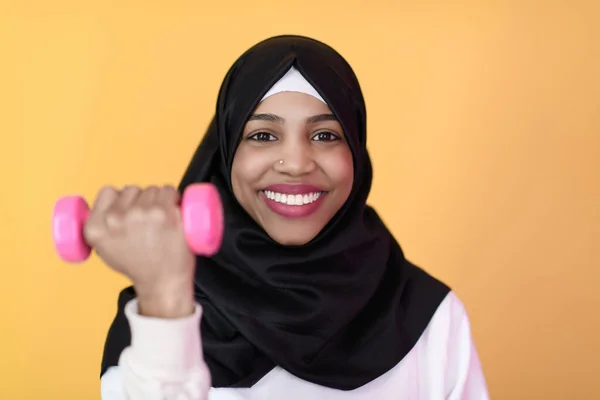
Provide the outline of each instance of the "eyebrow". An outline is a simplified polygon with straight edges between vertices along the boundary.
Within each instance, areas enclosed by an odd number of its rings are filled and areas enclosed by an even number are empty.
[[[285,119],[282,117],[275,114],[267,113],[262,113],[260,114],[254,114],[250,116],[249,121],[267,121],[277,123],[284,123]],[[307,124],[312,124],[325,121],[337,121],[337,118],[332,114],[319,114],[310,117],[306,119]]]

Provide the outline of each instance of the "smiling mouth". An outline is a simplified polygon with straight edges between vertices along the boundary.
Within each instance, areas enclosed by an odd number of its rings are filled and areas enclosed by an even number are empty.
[[[318,191],[301,194],[297,194],[276,192],[271,190],[263,190],[262,193],[270,200],[277,203],[292,206],[301,206],[310,204],[315,202],[326,192]]]
[[[317,211],[322,203],[328,192],[321,190],[321,188],[311,185],[288,185],[282,184],[280,185],[273,185],[259,191],[260,196],[270,210],[286,218],[297,218],[306,217]]]

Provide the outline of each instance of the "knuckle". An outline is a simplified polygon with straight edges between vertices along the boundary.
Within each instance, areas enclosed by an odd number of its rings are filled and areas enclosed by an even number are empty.
[[[130,221],[138,222],[143,221],[146,217],[146,213],[144,209],[142,207],[138,206],[133,206],[128,210],[127,215],[127,219]]]
[[[165,209],[157,205],[153,205],[155,206],[151,206],[148,210],[148,216],[151,221],[161,223],[165,222],[167,218],[167,213]]]
[[[99,224],[93,222],[85,224],[83,231],[84,237],[86,241],[91,245],[94,246],[102,240],[106,236],[106,232],[103,226]]]
[[[122,215],[114,211],[107,211],[105,215],[106,224],[111,228],[114,229],[120,229],[123,225],[124,221]]]
[[[126,218],[128,223],[143,224],[160,224],[166,221],[168,216],[166,210],[158,205],[152,205],[144,207],[138,206],[134,206],[128,210]]]

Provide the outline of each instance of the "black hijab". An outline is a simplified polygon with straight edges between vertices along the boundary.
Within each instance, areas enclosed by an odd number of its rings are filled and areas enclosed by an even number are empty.
[[[277,365],[298,377],[323,386],[344,390],[355,389],[380,376],[400,362],[417,341],[450,288],[408,261],[396,241],[374,210],[366,204],[372,181],[372,168],[366,145],[366,108],[359,83],[350,65],[331,47],[307,37],[284,35],[262,41],[243,54],[229,70],[219,92],[216,113],[180,184],[180,192],[193,182],[213,182],[220,192],[225,210],[225,232],[221,250],[212,258],[198,257],[195,284],[196,298],[203,308],[201,330],[204,358],[211,372],[213,387],[250,387]],[[346,203],[317,237],[305,246],[286,247],[274,242],[242,209],[233,194],[230,177],[233,158],[245,123],[263,96],[292,66],[296,67],[325,100],[341,123],[352,153],[355,173],[353,189]],[[118,311],[109,331],[105,346],[101,375],[108,367],[117,365],[120,354],[131,341],[129,326],[124,313],[124,305],[136,295],[130,286],[120,293]]]

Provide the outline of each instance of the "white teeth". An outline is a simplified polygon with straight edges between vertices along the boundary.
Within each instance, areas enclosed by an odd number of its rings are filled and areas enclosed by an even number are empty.
[[[323,192],[314,192],[306,194],[290,194],[280,193],[266,190],[262,192],[270,199],[276,202],[289,205],[297,205],[297,206],[309,204],[317,200]]]

